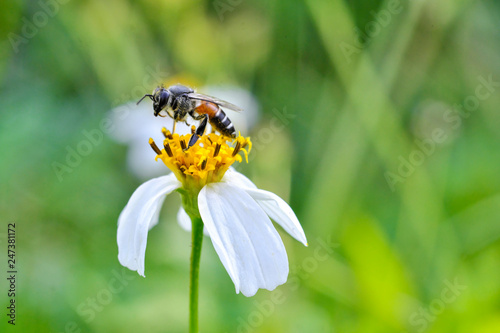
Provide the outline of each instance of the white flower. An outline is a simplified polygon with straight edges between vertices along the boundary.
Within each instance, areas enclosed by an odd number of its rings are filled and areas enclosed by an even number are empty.
[[[224,175],[221,181],[206,184],[199,193],[198,198],[199,211],[208,234],[219,257],[235,285],[237,294],[241,291],[245,296],[253,296],[259,288],[271,290],[286,282],[289,271],[287,255],[282,240],[271,222],[270,217],[292,236],[307,246],[307,241],[303,230],[296,216],[287,203],[273,193],[258,189],[248,178],[231,168]],[[148,230],[158,223],[159,212],[166,195],[183,186],[173,173],[145,182],[135,191],[119,218],[117,237],[120,263],[144,276],[144,264]],[[190,229],[190,219],[181,206],[178,216],[179,223],[186,229]]]

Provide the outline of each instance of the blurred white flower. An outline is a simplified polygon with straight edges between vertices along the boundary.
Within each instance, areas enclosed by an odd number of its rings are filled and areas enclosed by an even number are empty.
[[[241,132],[243,135],[247,135],[251,128],[253,128],[259,119],[259,106],[255,97],[251,93],[244,89],[227,85],[229,86],[207,86],[199,89],[198,92],[213,96],[232,103],[240,107],[245,111],[241,112],[233,112],[230,110],[225,110],[226,113],[231,120],[237,131]]]
[[[118,142],[128,146],[127,159],[127,165],[130,171],[140,179],[145,180],[155,176],[164,175],[166,169],[150,158],[151,154],[150,146],[147,143],[154,132],[153,138],[158,141],[162,140],[161,130],[162,126],[172,130],[174,120],[169,117],[155,117],[153,114],[152,104],[145,101],[137,106],[135,102],[130,102],[126,104],[119,106],[111,110],[111,117],[115,130],[109,135]],[[176,131],[181,134],[186,134],[190,132],[190,128],[183,123],[178,123],[176,127]]]

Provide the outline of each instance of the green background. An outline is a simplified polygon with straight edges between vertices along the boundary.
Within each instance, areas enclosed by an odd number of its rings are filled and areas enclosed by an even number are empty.
[[[146,279],[120,266],[117,259],[116,232],[117,216],[141,181],[126,169],[127,148],[107,137],[59,180],[53,162],[65,163],[68,146],[74,148],[85,139],[82,131],[97,130],[111,108],[149,93],[160,82],[146,78],[152,70],[165,82],[177,81],[195,86],[231,84],[252,91],[261,105],[261,118],[249,132],[255,144],[251,162],[238,168],[263,189],[273,191],[288,201],[302,223],[309,242],[307,249],[279,228],[288,253],[291,270],[288,283],[271,292],[262,289],[251,299],[237,293],[207,237],[204,242],[200,281],[200,332],[500,332],[500,144],[499,84],[485,86],[482,80],[500,82],[499,2],[465,0],[415,1],[245,1],[239,0],[195,1],[81,1],[2,1],[0,5],[0,215],[1,276],[0,281],[1,326],[5,332],[183,332],[187,331],[190,235],[177,226],[176,215],[180,200],[176,193],[166,199],[158,226],[150,231],[146,256]],[[16,326],[7,325],[7,223],[16,222],[17,310]],[[273,140],[266,139],[278,109],[293,116],[283,129],[271,131]],[[454,106],[463,104],[472,111],[457,112]]]

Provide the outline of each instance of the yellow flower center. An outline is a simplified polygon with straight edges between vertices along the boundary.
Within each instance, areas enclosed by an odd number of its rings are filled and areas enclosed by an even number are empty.
[[[243,157],[238,153],[243,152],[247,163],[248,163],[248,154],[251,148],[251,142],[249,138],[245,138],[240,135],[234,139],[213,133],[208,134],[201,136],[193,146],[186,148],[192,135],[186,135],[172,134],[163,127],[162,131],[165,137],[163,144],[164,148],[160,150],[154,141],[150,138],[149,143],[157,155],[155,159],[160,158],[169,169],[173,171],[177,178],[183,185],[184,188],[195,188],[200,189],[207,183],[220,181],[230,166],[236,161],[241,162]]]

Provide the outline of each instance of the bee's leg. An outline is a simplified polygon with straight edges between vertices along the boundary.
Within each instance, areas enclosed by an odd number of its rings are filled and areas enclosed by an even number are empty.
[[[176,133],[175,132],[177,121],[174,120],[173,125],[173,127],[172,134]]]
[[[208,115],[203,115],[204,119],[201,122],[195,133],[191,135],[187,149],[195,144],[199,138],[199,137],[203,135],[205,131],[208,119]]]

